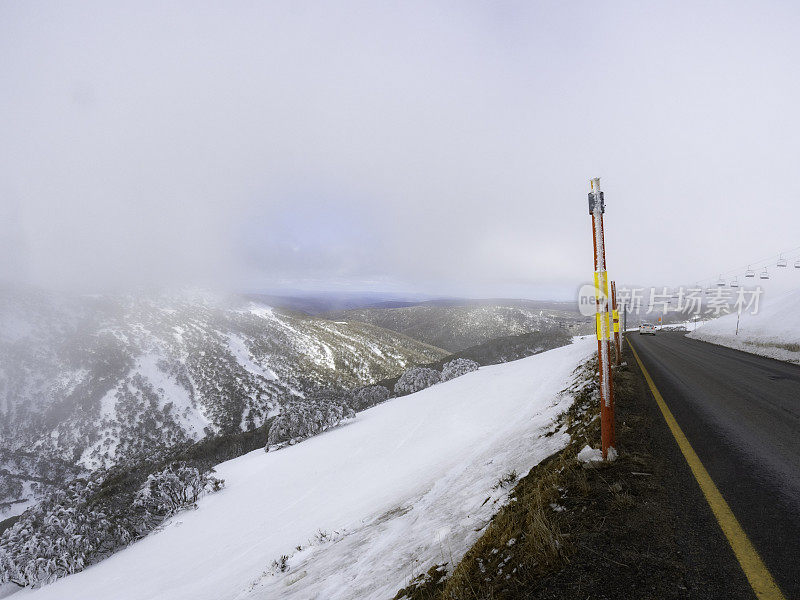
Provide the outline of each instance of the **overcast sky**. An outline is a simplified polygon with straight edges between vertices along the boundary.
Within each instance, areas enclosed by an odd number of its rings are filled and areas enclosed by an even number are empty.
[[[611,275],[620,281],[677,284],[707,278],[800,244],[800,5],[795,2],[627,2],[216,2],[22,2],[0,3],[0,279],[82,289],[171,284],[217,285],[249,290],[291,288],[411,291],[488,296],[567,297],[592,273],[591,231],[586,199],[589,178],[600,175],[606,196],[608,258]]]

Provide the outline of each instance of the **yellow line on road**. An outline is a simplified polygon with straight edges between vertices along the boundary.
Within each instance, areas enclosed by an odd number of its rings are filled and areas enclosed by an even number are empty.
[[[632,344],[630,344],[635,358],[662,413],[674,437],[722,530],[726,537],[754,592],[759,600],[786,600],[778,586],[707,471],[679,426]]]

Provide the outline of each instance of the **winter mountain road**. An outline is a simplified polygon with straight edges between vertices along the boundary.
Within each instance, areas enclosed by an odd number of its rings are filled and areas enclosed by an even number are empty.
[[[800,437],[800,366],[782,362],[687,338],[683,333],[660,332],[655,336],[628,335],[629,339],[675,418],[735,516],[787,598],[800,598]]]

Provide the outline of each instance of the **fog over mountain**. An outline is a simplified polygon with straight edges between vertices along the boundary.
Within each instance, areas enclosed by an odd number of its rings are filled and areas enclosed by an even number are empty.
[[[156,459],[177,445],[196,442],[206,437],[257,431],[288,404],[309,398],[323,389],[353,390],[383,379],[399,376],[405,368],[443,358],[448,352],[391,331],[361,323],[344,323],[314,318],[235,297],[221,297],[202,293],[139,297],[128,295],[93,297],[1,289],[0,294],[0,422],[0,518],[21,512],[28,502],[80,473],[122,463]]]
[[[169,597],[304,597],[429,597],[410,585],[440,586],[472,545],[495,527],[502,530],[470,593],[492,578],[500,585],[572,557],[574,536],[548,520],[575,515],[572,489],[555,476],[576,477],[584,450],[614,460],[612,382],[620,379],[620,436],[635,430],[631,357],[611,371],[597,326],[595,288],[579,289],[593,280],[593,234],[587,200],[589,180],[599,176],[605,196],[606,255],[628,328],[643,319],[669,324],[690,319],[682,293],[662,286],[694,285],[707,307],[728,307],[745,290],[763,303],[800,284],[800,241],[797,234],[797,141],[800,137],[800,5],[791,3],[481,2],[132,1],[6,0],[0,11],[0,596],[97,599]],[[719,319],[709,339],[779,357],[797,354],[797,339],[773,332],[757,314],[740,319]],[[603,501],[629,509],[627,488],[602,484]],[[794,293],[764,313],[778,324],[799,296]],[[529,488],[531,468],[547,456],[544,487]],[[509,507],[527,507],[524,516],[494,519]],[[508,554],[532,548],[539,553],[521,563]],[[602,451],[587,445],[599,426]],[[619,456],[638,454],[623,440]]]
[[[619,280],[683,284],[797,245],[792,215],[797,202],[794,142],[800,135],[795,99],[800,96],[798,8],[790,3],[703,5],[689,2],[657,6],[625,2],[610,4],[448,3],[405,2],[393,5],[280,3],[238,4],[230,10],[210,3],[88,2],[78,4],[7,2],[0,9],[0,108],[3,143],[0,153],[0,271],[2,279],[84,291],[187,284],[251,291],[276,291],[284,288],[412,291],[460,296],[573,298],[577,283],[591,278],[591,241],[586,205],[589,177],[600,176],[606,192],[609,266]],[[739,226],[743,213],[753,213],[745,231]],[[662,244],[653,246],[651,232],[658,231]]]

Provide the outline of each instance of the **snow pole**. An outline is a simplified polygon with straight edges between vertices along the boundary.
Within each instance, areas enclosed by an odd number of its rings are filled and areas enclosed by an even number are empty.
[[[615,366],[620,366],[621,361],[620,322],[617,304],[616,295],[616,288],[615,281],[610,281],[611,288],[612,316],[615,353]]]
[[[622,328],[623,334],[620,339],[620,345],[621,347],[624,340],[624,335],[627,331],[627,312],[628,304],[623,302],[623,319]]]
[[[603,460],[607,459],[609,451],[615,446],[613,381],[611,376],[610,353],[611,326],[609,310],[609,293],[605,257],[603,215],[605,207],[603,193],[600,189],[599,178],[592,178],[591,183],[591,191],[588,197],[590,214],[592,218],[594,253],[594,274],[596,309],[596,332],[598,344],[599,376],[601,399],[601,447]]]

